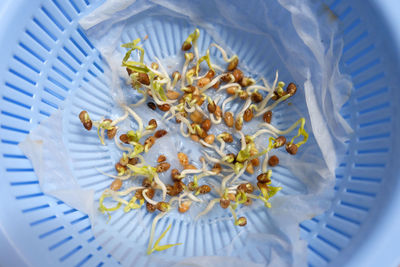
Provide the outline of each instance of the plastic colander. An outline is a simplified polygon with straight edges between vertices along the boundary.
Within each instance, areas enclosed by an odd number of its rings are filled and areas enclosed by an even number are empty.
[[[78,24],[78,19],[101,3],[90,0],[52,0],[20,1],[2,0],[0,4],[0,87],[0,266],[112,266],[120,264],[103,250],[103,242],[93,237],[88,217],[58,200],[43,194],[30,163],[17,146],[38,123],[67,103],[74,105],[66,100],[74,89],[82,86],[89,88],[92,94],[87,96],[87,104],[95,106],[107,96],[107,89],[104,72],[105,64]],[[400,24],[399,14],[400,4],[397,0],[374,1],[354,0],[322,0],[339,18],[340,30],[344,43],[341,70],[352,77],[354,88],[350,99],[341,112],[356,132],[348,143],[348,150],[336,172],[335,197],[331,208],[323,215],[304,222],[300,226],[302,237],[308,241],[308,262],[310,266],[394,266],[400,263],[400,229],[397,225],[400,221],[400,183],[400,143],[397,138],[400,133],[400,79],[399,56],[400,33],[395,31]],[[155,31],[163,31],[163,23],[155,22],[147,25]],[[103,181],[97,181],[89,176],[84,177],[95,186]],[[179,24],[168,29],[179,31]],[[93,159],[101,162],[108,159]],[[98,107],[99,113],[105,111]]]

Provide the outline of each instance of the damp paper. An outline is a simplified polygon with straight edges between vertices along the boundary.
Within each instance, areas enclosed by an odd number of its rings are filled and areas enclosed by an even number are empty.
[[[147,30],[140,23],[151,18],[168,21],[188,33],[197,27],[209,38],[198,46],[202,54],[212,40],[231,53],[245,56],[247,52],[265,56],[267,69],[253,69],[251,61],[241,61],[239,67],[255,77],[265,76],[271,82],[277,69],[283,81],[295,81],[299,88],[290,107],[286,104],[275,112],[289,119],[277,128],[286,128],[303,115],[306,119],[306,128],[310,135],[309,141],[301,148],[295,157],[283,152],[276,152],[284,169],[282,177],[290,177],[291,190],[286,190],[283,178],[272,178],[277,185],[281,184],[284,188],[271,202],[273,207],[268,209],[257,203],[238,212],[249,216],[247,227],[235,227],[228,211],[212,211],[201,220],[194,221],[194,214],[169,214],[158,222],[164,229],[157,228],[156,237],[172,222],[172,229],[162,242],[169,243],[183,242],[184,244],[149,256],[145,255],[145,248],[153,215],[148,214],[144,208],[130,212],[135,214],[132,221],[143,233],[138,235],[114,227],[114,221],[108,221],[105,215],[98,212],[98,198],[90,188],[82,189],[74,176],[73,165],[67,150],[68,140],[63,139],[65,111],[59,110],[30,133],[20,147],[32,162],[43,192],[59,199],[90,216],[93,234],[102,242],[103,249],[124,265],[179,266],[306,266],[307,243],[300,239],[299,223],[320,214],[330,206],[333,193],[334,175],[338,157],[344,153],[345,143],[351,130],[339,113],[340,108],[347,101],[351,87],[350,79],[338,71],[338,64],[342,50],[342,40],[336,35],[337,23],[334,15],[317,1],[272,0],[268,1],[219,1],[215,0],[193,1],[162,0],[158,1],[108,0],[81,20],[80,24],[109,67],[105,73],[110,79],[110,93],[117,108],[122,104],[130,104],[132,97],[127,96],[127,74],[120,64],[125,51],[120,48],[121,44],[143,36],[138,36],[132,33]],[[155,145],[146,159],[156,156],[160,150],[170,158],[186,146],[196,146],[193,142],[178,141],[179,130],[174,126],[161,124],[172,133]],[[160,60],[174,67],[181,66],[173,56],[164,51],[156,30],[149,32],[144,47],[160,47]],[[135,110],[147,119],[148,108],[142,106]],[[184,42],[184,33],[172,38],[176,44]],[[236,50],[227,39],[240,41],[240,49]],[[254,132],[258,127],[252,124],[247,127],[248,132]],[[203,247],[204,243],[211,244],[216,247]],[[221,240],[208,242],[218,236]],[[149,29],[160,26],[150,24]],[[199,211],[205,206],[201,206],[193,211]],[[176,54],[181,53],[177,45]],[[171,163],[173,168],[177,161]]]

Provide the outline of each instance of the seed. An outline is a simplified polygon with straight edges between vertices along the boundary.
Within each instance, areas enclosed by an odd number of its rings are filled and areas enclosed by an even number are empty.
[[[230,61],[228,66],[227,69],[229,71],[230,71],[234,70],[237,66],[239,62],[238,56],[237,58],[236,56],[231,60],[233,61]]]
[[[219,163],[215,163],[212,169],[212,171],[216,173],[217,174],[219,174],[221,172],[222,168],[220,164]]]
[[[211,191],[211,187],[207,185],[204,185],[200,186],[197,192],[199,192],[201,194],[205,194],[210,192]]]
[[[210,69],[210,71],[209,69],[205,76],[206,77],[210,79],[212,79],[215,75],[215,71],[214,71]]]
[[[199,142],[200,139],[198,135],[194,134],[191,134],[190,137],[193,141],[198,142]]]
[[[227,73],[225,74],[221,77],[221,80],[226,83],[232,82],[231,81],[233,77],[233,81],[234,79],[234,77],[232,73]]]
[[[170,168],[170,164],[167,162],[162,162],[156,166],[156,172],[159,173],[167,171]]]
[[[191,191],[195,191],[197,188],[194,183],[195,182],[189,182],[188,185],[188,189]]]
[[[205,132],[201,127],[196,127],[195,129],[198,136],[203,139],[206,138],[207,134],[206,130]]]
[[[172,74],[172,78],[175,79],[177,79],[177,81],[181,79],[181,75],[178,71],[174,71]]]
[[[82,123],[83,123],[88,120],[89,116],[87,112],[88,111],[81,111],[79,115],[79,118]]]
[[[253,112],[251,108],[247,108],[244,113],[243,116],[243,120],[247,122],[251,121],[253,117]]]
[[[159,163],[166,161],[166,156],[164,155],[160,155],[157,160],[158,164]]]
[[[238,69],[235,69],[232,74],[233,74],[234,80],[235,82],[239,82],[242,81],[243,77],[244,76],[242,71]]]
[[[212,87],[212,88],[217,89],[220,87],[221,82],[219,81],[217,81]]]
[[[234,123],[233,113],[231,112],[225,112],[224,117],[225,124],[229,127],[232,127]]]
[[[185,153],[181,152],[179,152],[177,156],[178,156],[178,159],[181,165],[184,166],[188,165],[189,164],[189,160],[187,155]]]
[[[247,223],[247,219],[244,217],[240,217],[239,219],[238,217],[237,224],[238,225],[242,227],[246,225]]]
[[[239,185],[238,188],[240,190],[246,193],[250,193],[254,192],[254,187],[251,183],[247,182],[249,183],[244,183]]]
[[[118,163],[115,164],[115,168],[118,173],[123,173],[128,169],[126,168],[128,167],[124,166],[118,162]]]
[[[153,188],[147,188],[145,193],[148,198],[153,199],[155,192]]]
[[[279,97],[277,93],[275,92],[274,92],[271,98],[272,100],[277,101],[275,100],[279,99]]]
[[[205,119],[201,124],[202,129],[207,132],[211,127],[211,123],[210,119]]]
[[[191,169],[193,170],[197,170],[197,169],[194,165],[190,164],[188,164],[184,166],[185,171],[186,170]]]
[[[246,167],[246,172],[250,174],[254,174],[254,169],[252,164],[250,162]]]
[[[286,89],[286,93],[292,95],[294,95],[295,94],[297,90],[297,86],[293,83],[289,83],[289,84]]]
[[[178,99],[180,97],[180,93],[176,91],[170,90],[168,90],[166,94],[167,98],[173,100]]]
[[[239,93],[239,95],[240,99],[245,100],[247,99],[249,95],[248,94],[246,91],[241,90]]]
[[[220,201],[220,206],[224,209],[228,208],[230,204],[230,200],[229,199],[225,199],[221,198]]]
[[[134,157],[136,158],[133,158],[129,159],[128,164],[135,165],[138,163],[138,158]]]
[[[152,62],[151,64],[151,68],[155,70],[158,70],[159,66],[156,62]]]
[[[235,202],[236,200],[236,198],[234,194],[232,193],[228,193],[227,196],[229,200]]]
[[[150,80],[148,74],[144,73],[138,73],[138,78],[137,80],[142,84],[146,85],[150,85]]]
[[[205,139],[204,137],[204,141],[208,144],[210,144],[210,145],[214,143],[215,137],[213,134],[208,135]]]
[[[201,124],[203,120],[203,116],[202,113],[198,112],[200,111],[195,110],[195,111],[191,113],[189,117],[190,117],[190,118],[194,123]]]
[[[200,78],[197,83],[197,85],[201,88],[205,86],[210,83],[211,80],[209,79],[211,78],[205,77],[201,78]]]
[[[230,163],[234,162],[236,157],[233,153],[230,153],[226,155],[225,160],[226,162]]]
[[[183,178],[179,177],[180,175],[180,174],[179,170],[175,169],[172,169],[171,173],[171,177],[173,181],[179,181]]]
[[[184,201],[186,202],[182,202],[181,205],[179,205],[178,211],[181,213],[185,213],[190,208],[191,202],[192,201]]]
[[[119,162],[122,166],[126,166],[129,162],[129,158],[127,157],[121,157],[119,161]]]
[[[150,109],[155,110],[156,110],[156,106],[155,103],[151,102],[148,102],[147,105]]]
[[[156,131],[157,132],[153,135],[157,138],[160,138],[164,136],[168,133],[166,130],[163,129]]]
[[[135,197],[139,200],[145,199],[144,198],[142,194],[143,190],[144,189],[140,189],[135,192]]]
[[[147,187],[151,187],[152,184],[149,178],[144,178],[142,182],[142,186]]]
[[[126,70],[129,76],[130,75],[132,74],[132,70],[127,67]]]
[[[271,156],[268,160],[268,165],[272,167],[277,166],[279,163],[279,158],[275,155]]]
[[[162,111],[167,112],[165,111],[169,111],[170,107],[170,105],[168,104],[161,104],[163,105],[158,105],[158,108]]]
[[[169,196],[176,196],[180,193],[171,185],[166,185],[167,193]]]
[[[146,208],[148,212],[152,213],[156,210],[156,206],[152,204],[147,202],[146,204]]]
[[[86,121],[83,123],[84,128],[89,131],[91,130],[92,126],[92,121],[90,120]]]
[[[240,85],[243,87],[247,87],[252,85],[256,82],[254,80],[248,77],[243,77],[241,81],[240,80]]]
[[[194,95],[193,99],[197,101],[195,103],[199,106],[200,106],[204,103],[205,99],[205,97],[201,97],[200,95]]]
[[[237,90],[239,89],[235,86],[230,86],[232,87],[228,87],[226,90],[227,93],[231,95],[235,95]]]
[[[147,148],[147,150],[151,148],[154,144],[156,140],[157,139],[153,136],[151,136],[147,138],[144,143],[145,148]]]
[[[257,178],[258,182],[263,183],[269,183],[271,181],[268,177],[267,173],[263,173],[257,176]]]
[[[233,141],[233,136],[229,133],[225,132],[224,131],[221,135],[224,142],[228,143],[232,143]]]
[[[148,124],[151,128],[152,129],[156,129],[158,125],[157,124],[156,120],[155,119],[151,119],[148,123]]]
[[[296,154],[298,150],[298,146],[295,144],[287,144],[286,146],[286,150],[289,154],[294,155]]]
[[[156,206],[156,207],[159,211],[164,212],[168,211],[170,206],[169,203],[165,202],[158,202]]]
[[[267,123],[271,123],[272,115],[272,111],[268,111],[264,113],[263,117],[263,121]]]
[[[251,100],[256,103],[260,103],[263,99],[263,98],[261,94],[262,93],[257,92],[253,92],[251,96]]]
[[[217,104],[215,112],[214,113],[214,114],[217,120],[218,119],[222,117],[222,110],[221,109]]]
[[[259,159],[257,158],[255,158],[251,160],[251,165],[252,163],[253,167],[255,167],[259,166]]]
[[[214,113],[216,109],[216,106],[214,101],[213,101],[209,103],[208,102],[207,108],[210,113]]]
[[[115,179],[112,183],[111,182],[110,189],[114,191],[118,191],[122,186],[122,180],[120,179]]]
[[[286,143],[286,138],[283,136],[279,136],[279,137],[275,139],[275,148],[278,148],[282,146]]]
[[[186,185],[181,181],[175,181],[173,186],[178,192],[179,193],[183,191],[185,189]]]
[[[235,129],[239,131],[242,129],[243,125],[243,117],[241,116],[239,117],[237,117],[235,121]]]
[[[182,45],[181,49],[183,50],[181,51],[186,51],[190,50],[192,46],[190,42],[185,41]]]

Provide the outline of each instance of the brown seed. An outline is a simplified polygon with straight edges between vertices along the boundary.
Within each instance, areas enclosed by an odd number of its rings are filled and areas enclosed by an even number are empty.
[[[127,134],[121,134],[123,135],[119,135],[121,136],[119,137],[121,141],[122,142],[126,144],[129,144],[129,138]]]
[[[221,77],[221,79],[222,81],[226,83],[232,82],[231,81],[233,77],[234,80],[234,77],[232,73],[227,73],[225,74]]]
[[[156,140],[157,139],[153,136],[151,136],[147,138],[144,143],[145,148],[147,148],[147,150],[151,148],[154,144]]]
[[[150,188],[146,189],[146,190],[145,194],[148,198],[153,199],[155,192],[153,188]]]
[[[155,70],[158,70],[159,69],[159,65],[155,62],[152,62],[151,64],[151,68]]]
[[[191,201],[184,201],[186,202],[182,202],[180,206],[179,204],[178,210],[180,213],[184,213],[188,211],[190,207],[191,203]]]
[[[264,113],[263,117],[263,121],[267,123],[271,123],[272,115],[272,111],[268,111]]]
[[[235,95],[237,90],[238,90],[238,87],[234,86],[230,86],[232,87],[228,87],[226,90],[227,93],[231,95]]]
[[[214,113],[216,109],[216,106],[214,101],[210,102],[212,103],[208,103],[207,108],[210,113]]]
[[[241,81],[240,80],[240,85],[243,87],[247,87],[252,85],[254,84],[254,80],[250,79],[252,78],[247,77],[243,77]]]
[[[277,93],[275,92],[274,92],[271,98],[272,100],[277,101],[275,100],[279,99],[279,97]]]
[[[181,165],[184,166],[189,164],[189,160],[187,155],[185,154],[186,153],[180,152],[177,154],[178,158],[178,159]]]
[[[129,158],[127,157],[121,157],[119,161],[120,164],[124,166],[126,166],[129,162]]]
[[[187,51],[191,49],[192,45],[190,42],[185,41],[182,45],[181,49],[183,50],[181,51]]]
[[[157,209],[156,206],[150,203],[146,202],[146,208],[148,212],[152,213]]]
[[[132,70],[127,67],[126,70],[129,76],[130,75],[132,74]]]
[[[137,80],[142,84],[146,85],[150,85],[150,80],[148,74],[144,73],[138,73],[138,78]]]
[[[155,103],[151,102],[148,102],[147,105],[150,109],[155,110],[156,110],[156,106]]]
[[[190,164],[188,164],[184,166],[185,171],[186,170],[191,169],[193,170],[197,170],[197,169],[194,165]]]
[[[201,124],[202,129],[207,132],[211,127],[211,123],[210,119],[205,119]]]
[[[162,111],[167,112],[165,111],[169,111],[170,107],[170,105],[168,104],[161,104],[163,105],[158,105],[158,108]]]
[[[152,127],[152,129],[156,129],[158,125],[157,124],[156,120],[155,119],[151,119],[148,123],[148,125]]]
[[[173,100],[178,99],[180,97],[180,93],[176,91],[170,90],[168,90],[166,94],[167,98]]]
[[[295,144],[286,144],[286,150],[289,154],[294,155],[296,154],[298,150],[298,146]]]
[[[159,173],[167,171],[170,168],[170,164],[167,162],[162,162],[156,166],[156,172]]]
[[[195,129],[198,136],[203,139],[206,138],[207,134],[206,130],[205,132],[201,127],[196,127]]]
[[[133,158],[129,159],[128,164],[135,165],[138,163],[138,158],[134,157],[136,158]]]
[[[167,194],[171,196],[177,196],[179,193],[173,186],[169,185],[166,186],[167,190]]]
[[[221,172],[222,168],[220,164],[219,163],[215,163],[212,169],[212,171],[216,173],[217,174],[219,174]]]
[[[259,166],[259,159],[257,158],[255,158],[251,160],[251,165],[252,163],[253,167],[255,167]]]
[[[89,131],[91,130],[92,126],[92,121],[90,120],[86,121],[83,123],[84,128]]]
[[[204,141],[208,144],[212,145],[214,143],[215,137],[213,134],[208,135],[205,139],[204,137]]]
[[[253,92],[251,96],[251,100],[256,103],[260,103],[263,99],[263,98],[261,94],[262,93],[257,92]]]
[[[253,193],[254,191],[254,187],[251,183],[247,182],[248,183],[243,183],[238,186],[238,190],[240,190],[246,193]]]
[[[268,177],[267,173],[263,173],[257,176],[257,178],[258,182],[263,183],[269,183],[271,181]]]
[[[201,185],[198,190],[199,193],[201,194],[205,194],[210,192],[211,191],[211,187],[207,185]]]
[[[118,173],[123,173],[128,169],[126,168],[128,167],[124,166],[118,162],[118,163],[115,164],[115,168]]]
[[[200,78],[197,83],[197,85],[201,88],[205,86],[210,83],[211,80],[209,79],[211,78],[205,77],[201,78]]]
[[[254,174],[254,169],[252,164],[250,162],[246,167],[246,172],[250,174]]]
[[[157,160],[158,164],[159,163],[166,161],[166,156],[164,155],[160,155]]]
[[[164,212],[168,211],[170,205],[168,204],[170,203],[164,202],[158,202],[156,206],[156,207],[159,211]]]
[[[175,79],[176,78],[178,82],[181,78],[181,74],[177,71],[174,71],[172,74],[172,78]]]
[[[233,113],[231,112],[225,112],[224,117],[225,124],[229,127],[232,127],[234,123]]]
[[[139,200],[145,199],[144,198],[142,194],[143,190],[144,189],[140,189],[135,192],[135,197]]]
[[[247,223],[247,219],[244,217],[240,217],[239,219],[238,217],[237,224],[237,225],[242,227],[246,225]]]
[[[271,156],[268,160],[268,165],[272,167],[277,166],[279,163],[279,158],[275,155]]]
[[[222,117],[222,111],[221,109],[217,104],[216,107],[214,114],[217,120],[218,119]]]
[[[275,148],[278,148],[283,146],[286,142],[286,138],[284,136],[280,136],[276,138],[275,141]]]
[[[191,134],[190,137],[193,141],[198,142],[199,142],[200,138],[197,134]]]
[[[79,118],[82,123],[83,123],[88,120],[89,116],[87,112],[88,111],[81,111],[79,115]]]
[[[195,111],[191,113],[189,117],[190,117],[190,118],[194,123],[201,124],[203,120],[203,116],[202,113],[198,112],[200,111],[195,110]]]
[[[247,122],[251,121],[253,117],[253,113],[252,108],[247,108],[244,113],[243,116],[243,120]]]
[[[230,61],[228,66],[227,69],[229,71],[230,71],[234,70],[237,66],[239,62],[238,56],[237,58],[236,56],[231,60],[233,61]]]
[[[241,90],[239,93],[239,95],[240,99],[245,100],[249,97],[248,93],[245,91]]]
[[[157,138],[160,138],[164,136],[168,133],[166,130],[163,129],[156,131],[157,132],[153,135]]]
[[[222,138],[224,142],[228,143],[232,143],[233,141],[233,137],[230,133],[224,132],[222,134]]]
[[[221,198],[220,201],[220,206],[224,209],[228,208],[230,204],[230,200],[229,199],[225,199]]]
[[[293,83],[289,83],[289,84],[286,89],[286,93],[292,95],[294,95],[295,94],[297,90],[297,86]]]
[[[235,69],[232,74],[233,74],[234,78],[235,83],[236,82],[240,82],[243,78],[243,72],[241,70],[237,69]]]
[[[195,95],[194,94],[193,99],[196,100],[196,104],[199,106],[200,106],[204,103],[205,99],[205,97],[201,97],[200,95]]]
[[[151,187],[152,185],[152,184],[149,178],[144,178],[142,182],[142,186],[147,187]]]
[[[215,75],[215,71],[214,71],[210,69],[210,71],[209,69],[205,76],[206,77],[210,79],[211,80]]]
[[[217,89],[220,87],[221,82],[219,81],[217,81],[212,87],[212,88]]]
[[[180,174],[179,170],[175,169],[172,169],[171,173],[171,177],[173,181],[179,181],[183,178],[179,177],[180,175]]]
[[[243,117],[237,117],[235,121],[235,129],[239,131],[242,129],[243,125]]]
[[[122,186],[122,180],[120,179],[115,179],[112,183],[111,182],[110,189],[114,191],[118,191]]]
[[[229,200],[235,202],[236,200],[236,198],[234,194],[232,193],[228,193],[227,196]]]

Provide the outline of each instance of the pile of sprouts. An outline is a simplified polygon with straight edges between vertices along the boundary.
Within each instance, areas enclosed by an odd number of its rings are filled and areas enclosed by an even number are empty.
[[[270,155],[274,150],[282,148],[292,155],[296,154],[298,150],[308,140],[308,134],[305,130],[305,119],[301,118],[286,130],[279,130],[271,124],[273,108],[296,94],[297,86],[293,83],[286,84],[278,79],[277,71],[273,83],[269,84],[263,77],[258,81],[245,75],[238,67],[239,59],[237,55],[229,57],[222,47],[212,42],[204,55],[200,55],[197,43],[200,33],[197,28],[183,43],[182,48],[185,60],[182,69],[169,74],[158,58],[149,65],[143,62],[145,51],[140,44],[140,38],[122,45],[127,51],[122,61],[122,66],[127,70],[132,88],[143,96],[137,103],[122,106],[125,114],[114,120],[102,118],[98,121],[92,121],[87,111],[81,111],[79,117],[85,129],[90,130],[96,128],[100,143],[105,146],[106,137],[113,140],[122,153],[119,161],[115,165],[117,175],[102,173],[114,179],[109,188],[105,189],[99,200],[99,210],[110,217],[110,213],[122,208],[125,213],[146,206],[148,213],[158,212],[152,223],[147,253],[164,250],[179,244],[159,245],[160,241],[170,229],[171,224],[153,244],[156,222],[176,207],[181,214],[187,212],[194,203],[205,203],[205,209],[198,214],[197,218],[204,216],[214,208],[219,207],[231,213],[235,225],[243,227],[248,223],[245,216],[238,217],[236,211],[242,205],[250,205],[255,201],[262,201],[267,208],[271,207],[270,199],[283,188],[271,185],[272,168],[279,164],[279,158],[275,155]],[[170,170],[172,180],[167,184],[160,179],[159,173],[167,172],[172,167],[164,154],[159,155],[156,166],[149,166],[143,157],[159,139],[168,134],[167,130],[158,128],[157,120],[152,119],[146,124],[136,112],[135,108],[146,103],[150,110],[164,113],[162,118],[165,122],[173,120],[179,125],[181,135],[198,143],[202,147],[201,168],[196,168],[185,153],[180,152],[176,155],[181,165]],[[227,65],[226,69],[212,62],[210,55],[210,49],[217,49]],[[251,135],[242,133],[242,129],[249,121],[260,119],[257,131]],[[126,132],[120,132],[118,124],[130,118],[136,121],[137,127]],[[209,133],[211,128],[224,123],[229,130],[216,135]],[[239,141],[234,153],[227,153],[226,148],[227,144],[232,146],[236,137]],[[238,103],[241,107],[239,111],[227,108],[230,102]],[[256,147],[255,138],[264,138],[265,147]],[[245,180],[242,175],[246,172],[253,177],[254,181]],[[284,137],[297,129],[297,133],[289,140]],[[104,205],[105,198],[116,204],[112,206]],[[136,186],[125,182],[136,180]]]

